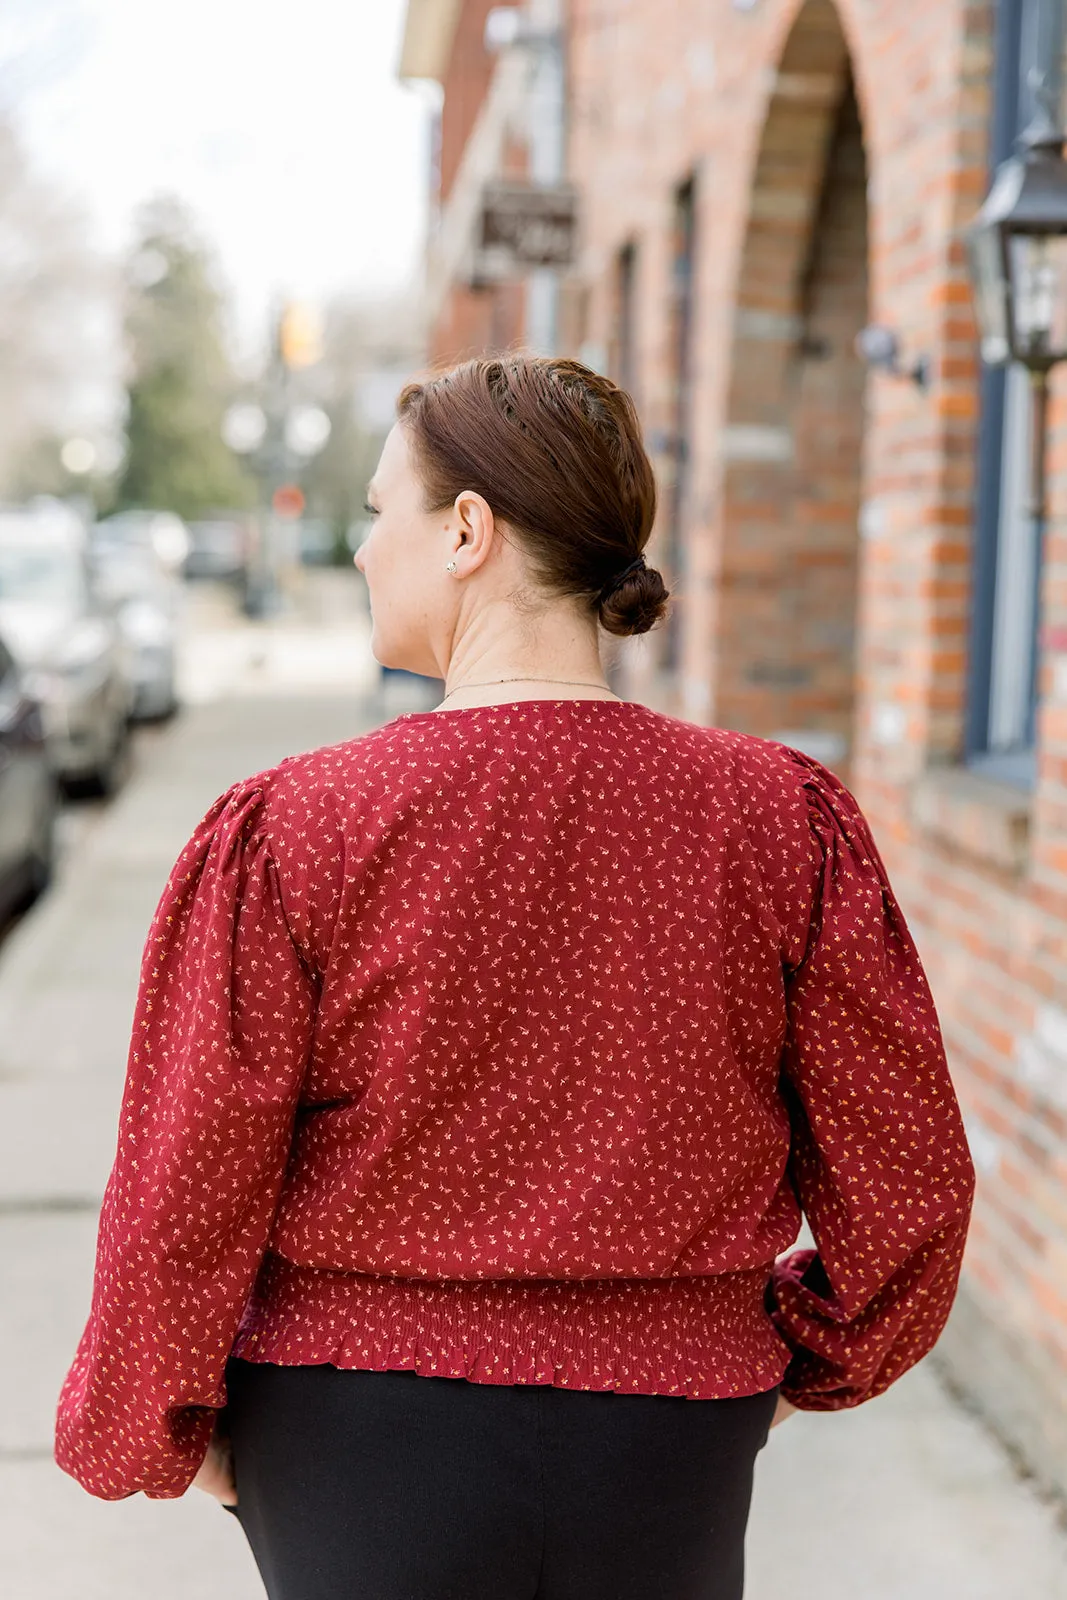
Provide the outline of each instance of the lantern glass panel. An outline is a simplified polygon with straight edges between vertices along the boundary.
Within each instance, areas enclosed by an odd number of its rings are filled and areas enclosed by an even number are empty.
[[[1011,277],[1012,339],[1013,351],[1022,361],[1052,362],[1067,358],[1067,235],[1029,233],[1012,235],[1009,240],[1009,257]]]
[[[984,224],[980,221],[969,231],[968,240],[976,312],[980,334],[983,359],[990,364],[1001,364],[1009,358],[1010,350],[1006,292],[1007,287],[1000,231],[996,225]]]

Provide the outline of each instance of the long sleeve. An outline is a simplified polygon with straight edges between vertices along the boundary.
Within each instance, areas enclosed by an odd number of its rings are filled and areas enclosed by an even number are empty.
[[[171,873],[150,927],[141,967],[115,1156],[100,1212],[91,1311],[58,1400],[54,1459],[92,1494],[109,1501],[143,1491],[151,1498],[175,1498],[187,1490],[206,1453],[217,1409],[225,1404],[224,1367],[269,1234],[287,1162],[314,1018],[315,984],[288,932],[274,860],[262,824],[264,791],[252,780],[229,789],[208,811]]]
[[[867,824],[853,796],[827,768],[796,751],[809,825],[813,909],[801,958],[787,974],[787,1031],[781,1086],[793,1121],[789,1174],[818,1248],[797,1249],[776,1264],[767,1300],[773,1322],[793,1353],[781,1389],[787,1399],[805,1410],[830,1410],[856,1405],[882,1392],[933,1346],[947,1319],[958,1281],[974,1188],[974,1173],[928,982]]]

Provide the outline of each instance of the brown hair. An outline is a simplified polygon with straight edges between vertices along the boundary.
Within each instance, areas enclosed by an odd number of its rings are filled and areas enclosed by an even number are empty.
[[[586,598],[605,630],[620,636],[645,632],[664,616],[669,593],[658,571],[640,564],[613,590],[610,585],[628,566],[639,561],[652,529],[656,503],[655,481],[632,398],[611,381],[574,360],[512,355],[472,360],[424,382],[409,383],[398,396],[397,415],[407,428],[430,512],[444,511],[464,490],[478,491],[521,541],[537,581],[553,594]]]

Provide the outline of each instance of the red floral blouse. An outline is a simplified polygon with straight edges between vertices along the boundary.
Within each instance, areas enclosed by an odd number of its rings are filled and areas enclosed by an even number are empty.
[[[538,700],[404,715],[358,739],[289,758],[217,798],[174,865],[145,944],[114,1163],[100,1211],[92,1308],[57,1404],[55,1460],[95,1496],[181,1496],[200,1467],[225,1389],[226,1359],[378,1369],[697,1398],[750,1394],[776,1385],[802,1409],[842,1409],[881,1393],[936,1342],[955,1292],[975,1179],[926,977],[865,821],[849,791],[819,762],[779,743],[676,720],[632,701]],[[804,1211],[818,1247],[791,1253]]]

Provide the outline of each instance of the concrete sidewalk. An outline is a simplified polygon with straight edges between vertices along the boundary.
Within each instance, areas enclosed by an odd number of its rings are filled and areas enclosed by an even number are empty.
[[[361,730],[357,691],[375,676],[365,658],[361,685],[353,683],[354,648],[346,630],[335,654],[336,680],[330,685],[330,650],[324,640],[274,642],[274,668],[250,651],[232,694],[213,697],[211,664],[200,657],[197,705],[141,747],[139,772],[124,795],[86,821],[55,889],[0,950],[0,1375],[0,1595],[12,1600],[262,1600],[263,1591],[238,1523],[197,1490],[176,1501],[95,1502],[50,1460],[55,1399],[88,1311],[97,1210],[112,1158],[140,954],[151,913],[173,860],[210,801],[229,783],[295,750],[347,738]],[[1067,1593],[1067,1541],[1052,1512],[1019,1480],[998,1447],[949,1399],[925,1364],[878,1401],[849,1414],[795,1417],[773,1433],[759,1464],[749,1547],[749,1600],[1026,1600],[1063,1600]],[[244,646],[213,640],[221,674],[234,672]],[[304,693],[280,693],[303,650]]]

